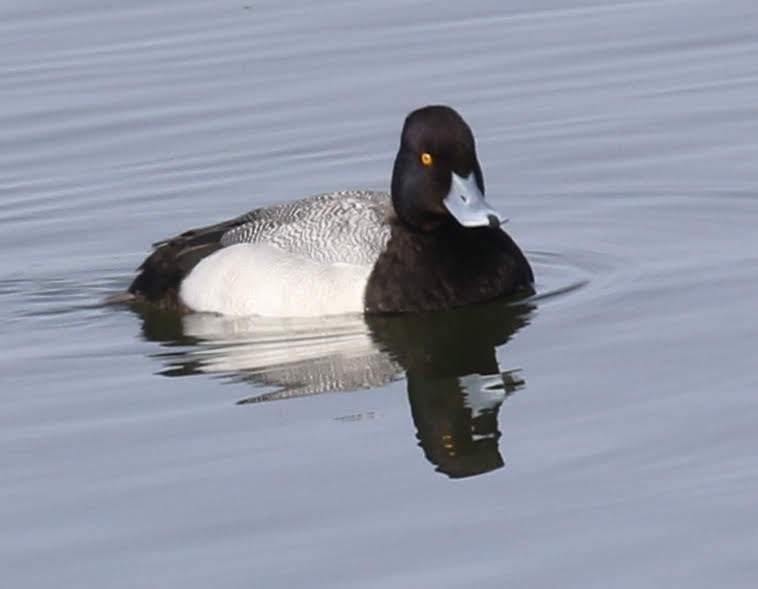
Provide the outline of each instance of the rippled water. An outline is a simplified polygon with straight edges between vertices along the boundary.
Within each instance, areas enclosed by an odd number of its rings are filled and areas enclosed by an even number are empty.
[[[580,2],[575,0],[436,2],[303,2],[12,0],[0,7],[0,299],[3,308],[0,411],[0,570],[8,587],[459,587],[480,584],[522,587],[752,587],[758,577],[756,492],[758,289],[758,5],[751,1]],[[338,188],[386,188],[404,114],[432,101],[452,104],[464,114],[477,135],[490,200],[510,218],[508,230],[527,252],[538,277],[538,295],[529,300],[415,317],[298,321],[177,316],[100,305],[102,298],[126,286],[152,241],[262,205]]]

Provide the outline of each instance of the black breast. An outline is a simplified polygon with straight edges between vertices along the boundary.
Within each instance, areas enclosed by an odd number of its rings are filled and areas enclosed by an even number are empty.
[[[450,223],[428,232],[414,230],[399,222],[392,225],[391,237],[384,253],[379,257],[367,283],[365,298],[365,310],[370,313],[431,311],[448,309],[483,302],[522,291],[532,292],[533,274],[528,261],[510,236],[498,228],[466,228]]]

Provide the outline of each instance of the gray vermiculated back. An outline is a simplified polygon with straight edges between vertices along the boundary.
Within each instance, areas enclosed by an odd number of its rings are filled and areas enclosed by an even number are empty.
[[[375,261],[388,242],[390,235],[387,219],[392,210],[389,193],[366,190],[351,190],[322,194],[297,201],[253,210],[245,215],[247,222],[225,233],[220,241],[224,247],[235,244],[267,242],[284,250],[324,263],[336,263],[370,264]]]

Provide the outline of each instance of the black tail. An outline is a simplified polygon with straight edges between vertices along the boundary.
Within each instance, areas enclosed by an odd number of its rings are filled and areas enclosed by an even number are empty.
[[[143,262],[138,269],[139,273],[128,288],[128,292],[138,301],[154,303],[167,308],[183,308],[179,296],[179,290],[182,281],[201,260],[221,248],[221,237],[230,229],[247,221],[246,217],[239,217],[234,219],[211,226],[187,231],[176,237],[154,244],[155,249]]]

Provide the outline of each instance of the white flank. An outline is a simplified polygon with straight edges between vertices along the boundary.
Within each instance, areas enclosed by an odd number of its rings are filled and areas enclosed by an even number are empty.
[[[243,243],[224,248],[202,260],[181,283],[180,297],[191,310],[235,316],[256,315],[274,317],[302,317],[364,312],[364,289],[372,269],[371,265],[319,262],[264,243],[249,244]]]

